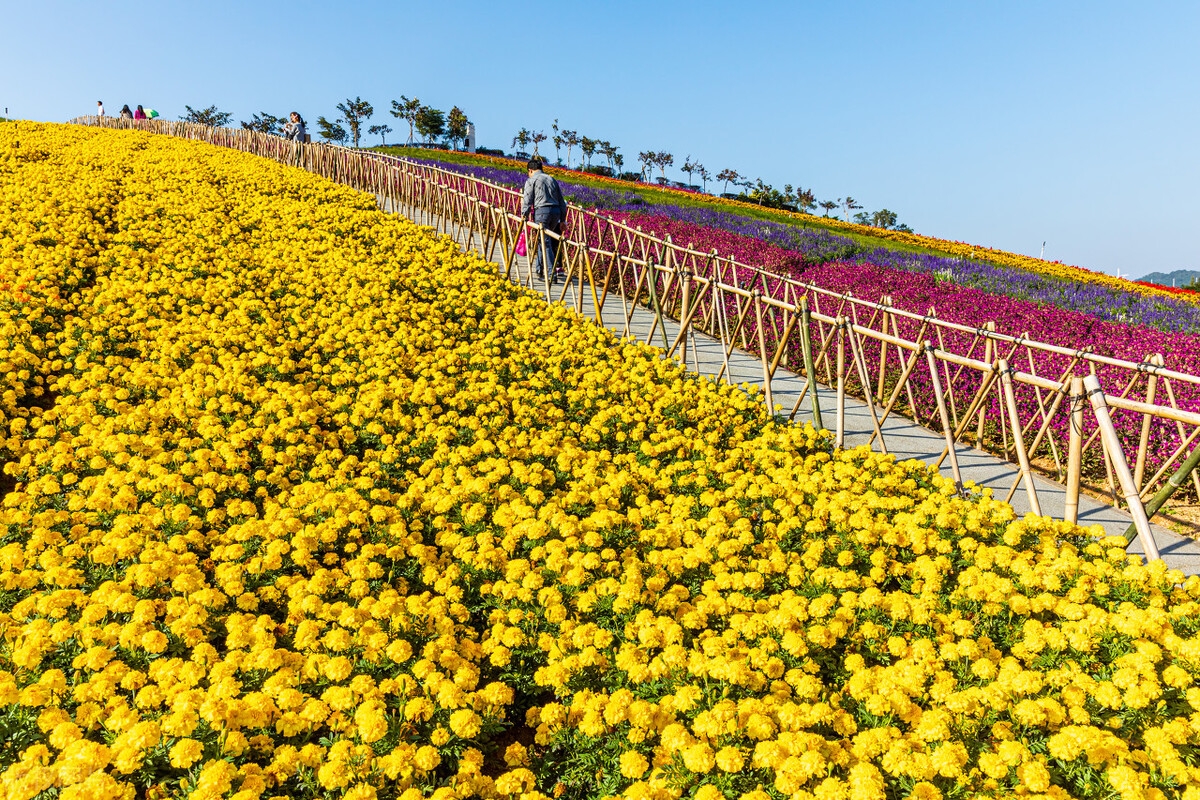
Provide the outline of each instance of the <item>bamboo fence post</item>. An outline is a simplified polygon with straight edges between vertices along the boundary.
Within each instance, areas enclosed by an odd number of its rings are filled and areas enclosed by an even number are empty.
[[[884,402],[884,395],[888,348],[887,341],[880,341],[880,360],[876,391],[876,401],[881,407]],[[886,334],[889,330],[889,322],[894,320],[888,310],[892,304],[892,297],[885,296],[881,299],[881,303],[884,307],[881,318],[881,330]],[[898,351],[897,356],[903,364],[903,354]]]
[[[1035,436],[1027,452],[1031,454],[1035,453],[1039,445],[1043,438],[1047,433],[1054,414],[1058,411],[1064,396],[1063,391],[1056,392],[1056,398],[1051,405],[1050,412]],[[1020,482],[1019,480],[1014,482],[1005,498],[1005,502],[1010,502],[1017,489]],[[1061,478],[1061,465],[1056,457],[1056,469]]]
[[[753,302],[755,311],[757,334],[763,370],[765,395],[766,402],[769,413],[774,414],[773,396],[771,382],[771,373],[768,364],[765,341],[765,333],[763,327],[763,320],[761,296],[761,291],[756,287],[753,296]]]
[[[848,335],[850,343],[851,356],[854,361],[864,393],[864,398],[872,419],[874,432],[879,438],[881,452],[887,454],[888,450],[886,445],[867,374],[865,359],[858,336],[852,325],[848,325],[849,330]]]
[[[1151,415],[1147,413],[1143,415],[1139,439],[1138,450],[1133,475],[1135,484],[1140,487],[1143,481],[1151,426]],[[1148,377],[1147,390],[1145,403],[1152,406],[1155,402],[1158,379],[1157,373],[1152,371]],[[1161,366],[1163,362],[1162,354],[1157,353],[1149,358],[1150,363],[1156,366]]]
[[[976,446],[983,450],[983,442],[985,427],[985,419],[987,410],[986,405],[981,404],[978,411],[978,415],[976,431]],[[985,355],[983,359],[985,363],[992,363],[996,357],[996,349],[995,344],[992,338],[989,336],[985,338]],[[995,328],[994,322],[989,321],[982,327],[989,332],[994,332]],[[1003,423],[1000,426],[1003,431]]]
[[[1113,425],[1104,393],[1095,374],[1089,374],[1084,379],[1084,386],[1101,430],[1109,459],[1116,473],[1133,519],[1133,525],[1143,546],[1147,561],[1159,560],[1161,557],[1152,533],[1146,511],[1142,503],[1127,462],[1124,457],[1119,438]]]
[[[1169,401],[1173,409],[1178,410],[1178,406],[1170,380],[1164,379],[1163,383],[1166,390]],[[1200,496],[1200,475],[1195,470],[1191,474],[1192,481],[1199,498]],[[1176,430],[1181,440],[1185,438],[1183,424],[1175,419]]]
[[[1064,519],[1073,524],[1077,523],[1082,466],[1084,408],[1086,400],[1082,377],[1075,376],[1070,379],[1069,438]]]
[[[1000,376],[1010,424],[1013,430],[1014,445],[1022,478],[1024,482],[1027,496],[1033,514],[1041,515],[1041,511],[1028,458],[1020,432],[1021,428],[1014,392],[1010,366],[1006,359],[1000,359],[999,364]]]
[[[671,347],[672,353],[678,346],[681,337],[683,337],[683,347],[681,351],[681,362],[686,369],[688,363],[687,352],[687,333],[690,327],[691,313],[689,305],[691,298],[690,276],[685,273],[686,266],[678,265],[676,267],[678,278],[682,283],[681,290],[681,306],[679,316],[680,331],[674,343]]]
[[[809,308],[807,294],[801,298],[800,305],[803,331],[801,339],[802,353],[807,380],[805,389],[812,391],[811,402],[814,426],[819,430],[824,429],[819,398],[816,385],[815,364],[812,351],[811,332],[811,312]]]
[[[929,340],[924,340],[923,347],[930,373],[939,414],[950,460],[952,473],[958,494],[963,494],[963,482],[955,448],[949,413],[944,397],[936,363],[933,346]]]
[[[1152,518],[1162,507],[1166,502],[1183,484],[1189,475],[1193,474],[1200,462],[1200,447],[1195,447],[1188,457],[1168,480],[1166,484],[1157,492],[1145,506],[1145,512],[1147,519]],[[1138,532],[1135,524],[1131,524],[1124,533],[1127,539]]]
[[[836,360],[837,364],[836,385],[836,420],[835,445],[836,449],[842,449],[844,445],[845,419],[845,402],[846,398],[845,381],[845,340],[844,331],[846,322],[844,317],[838,317],[835,323],[837,331],[837,355]]]

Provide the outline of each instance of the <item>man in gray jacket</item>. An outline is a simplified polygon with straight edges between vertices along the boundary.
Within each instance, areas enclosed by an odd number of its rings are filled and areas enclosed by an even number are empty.
[[[528,178],[524,187],[521,208],[521,217],[526,217],[532,211],[532,221],[542,225],[548,230],[560,235],[567,212],[567,204],[557,181],[544,172],[541,160],[535,157],[528,162]],[[538,278],[543,278],[543,263],[550,263],[549,279],[552,284],[555,280],[555,270],[558,240],[549,236],[543,236],[543,246],[536,249],[533,260],[533,267]]]

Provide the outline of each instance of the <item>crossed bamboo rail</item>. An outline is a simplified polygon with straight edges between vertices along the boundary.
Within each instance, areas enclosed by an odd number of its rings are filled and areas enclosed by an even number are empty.
[[[948,461],[953,480],[962,487],[956,447],[973,444],[1015,462],[1018,474],[1005,499],[1023,489],[1033,512],[1042,513],[1034,476],[1036,468],[1066,484],[1065,520],[1076,522],[1082,484],[1096,482],[1116,505],[1124,502],[1134,520],[1126,534],[1137,534],[1150,561],[1160,557],[1148,521],[1178,489],[1199,493],[1200,376],[1168,368],[1161,353],[1135,362],[1001,332],[990,322],[973,327],[894,307],[888,296],[876,302],[832,291],[710,252],[702,252],[572,205],[561,236],[519,216],[519,192],[431,165],[327,145],[301,145],[260,133],[175,122],[83,117],[75,123],[147,130],[251,152],[371,193],[391,208],[420,212],[439,229],[501,264],[504,274],[544,293],[548,301],[565,302],[569,291],[579,312],[588,301],[599,324],[619,316],[623,335],[630,335],[635,308],[650,308],[655,319],[644,341],[660,346],[666,357],[696,362],[696,334],[711,336],[723,344],[722,378],[735,348],[759,359],[766,402],[774,410],[773,379],[780,366],[805,377],[804,388],[786,417],[793,419],[807,399],[816,426],[827,427],[815,383],[836,388],[833,431],[837,445],[844,443],[846,398],[853,395],[865,400],[872,419],[871,443],[887,453],[883,425],[891,414],[901,413],[943,435],[945,442],[937,467]],[[518,273],[518,240],[523,233],[531,255],[555,238],[567,278],[560,289]],[[1101,390],[1101,380],[1122,388],[1118,393]]]

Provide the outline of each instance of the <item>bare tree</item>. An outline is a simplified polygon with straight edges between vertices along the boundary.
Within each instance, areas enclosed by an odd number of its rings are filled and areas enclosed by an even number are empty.
[[[558,124],[558,120],[556,117],[552,125],[553,134],[552,141],[556,150],[556,156],[555,161],[557,164],[561,164],[560,150],[564,142],[564,140]]]
[[[363,123],[373,115],[374,110],[371,104],[357,96],[354,100],[347,99],[345,103],[340,104],[336,107],[343,114],[343,119],[349,128],[350,137],[355,148],[359,146],[361,127]]]
[[[643,182],[645,182],[652,166],[656,163],[656,158],[657,154],[653,151],[643,151],[639,152],[638,159],[642,166],[641,174]]]
[[[561,133],[563,140],[567,148],[567,169],[571,168],[571,152],[573,148],[581,143],[581,139],[579,135],[576,131],[563,129]]]
[[[536,157],[540,157],[539,152],[539,144],[547,139],[547,135],[542,131],[530,132],[530,140],[534,147],[533,155]]]
[[[386,146],[386,135],[394,130],[391,127],[384,124],[379,124],[368,127],[368,133],[381,136],[381,142],[382,146]]]
[[[586,136],[582,136],[580,142],[580,149],[583,154],[585,166],[591,167],[591,159],[595,153],[600,142],[596,139]]]
[[[861,209],[862,205],[860,204],[850,196],[847,196],[840,202],[845,209],[847,222],[851,220],[851,211]]]
[[[399,101],[391,101],[392,109],[390,113],[395,117],[408,122],[410,130],[407,143],[411,145],[413,143],[415,123],[422,107],[421,102],[415,97],[410,99],[402,95]]]
[[[608,161],[610,170],[616,171],[615,160],[618,148],[607,141],[601,141],[598,145],[598,150]]]
[[[659,151],[655,153],[655,164],[660,170],[660,174],[663,182],[665,183],[665,169],[674,164],[674,159],[673,155],[665,151]]]
[[[512,141],[512,147],[517,148],[516,153],[524,153],[531,140],[531,136],[530,131],[523,126],[518,132]]]
[[[739,181],[744,177],[734,169],[727,168],[722,170],[717,174],[716,179],[723,182],[723,193],[728,193],[728,184],[732,182],[736,185],[739,185]]]

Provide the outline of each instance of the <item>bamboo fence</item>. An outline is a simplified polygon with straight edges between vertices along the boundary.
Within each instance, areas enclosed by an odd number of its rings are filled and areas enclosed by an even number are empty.
[[[302,145],[262,133],[159,120],[145,121],[82,117],[78,124],[143,130],[202,141],[263,156],[375,195],[382,206],[420,216],[499,264],[507,278],[522,280],[552,301],[565,302],[569,293],[581,313],[586,303],[597,321],[631,335],[634,309],[649,308],[655,316],[644,342],[660,347],[665,357],[696,362],[696,335],[711,337],[723,344],[722,378],[735,348],[752,355],[761,363],[761,384],[769,407],[791,420],[807,404],[818,427],[824,427],[830,409],[821,406],[814,384],[835,388],[832,432],[839,447],[845,440],[845,399],[851,395],[866,401],[872,420],[871,445],[887,453],[884,425],[892,414],[903,415],[944,435],[945,443],[938,464],[962,487],[957,450],[971,445],[1011,460],[1018,474],[1005,499],[1023,490],[1033,511],[1042,513],[1034,475],[1040,473],[1066,485],[1066,520],[1076,522],[1082,486],[1127,508],[1149,560],[1159,556],[1148,521],[1177,490],[1200,497],[1200,376],[1169,368],[1162,353],[1135,362],[1000,331],[989,321],[970,326],[894,307],[889,296],[876,301],[831,291],[711,252],[703,252],[572,205],[560,236],[519,216],[520,192],[432,165],[324,144]],[[519,273],[518,239],[524,233],[530,255],[555,238],[566,279],[560,288]],[[791,409],[777,409],[772,384],[780,367],[805,377],[804,389]]]

